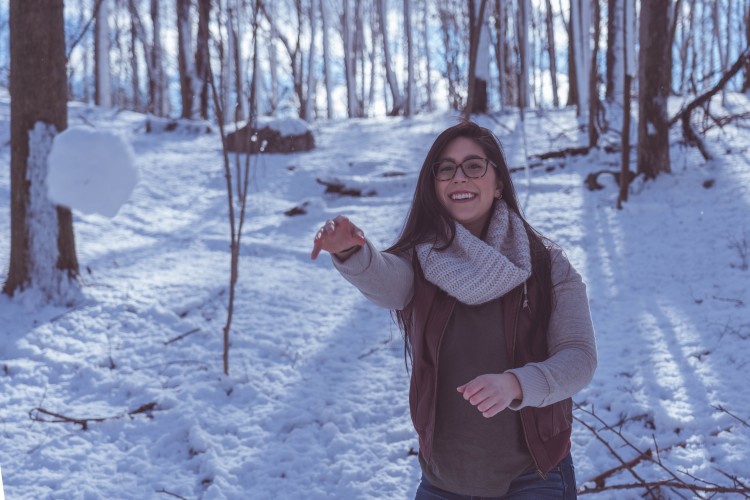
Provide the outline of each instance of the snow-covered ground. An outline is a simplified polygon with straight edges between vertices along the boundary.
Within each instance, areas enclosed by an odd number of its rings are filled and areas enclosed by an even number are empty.
[[[33,292],[0,301],[0,459],[7,498],[412,499],[419,479],[417,444],[408,413],[408,383],[400,334],[388,312],[371,305],[335,272],[328,258],[309,260],[313,234],[326,218],[345,213],[381,248],[394,241],[405,216],[420,163],[437,133],[456,121],[448,114],[421,115],[411,119],[342,120],[315,125],[317,149],[303,154],[265,155],[253,164],[251,206],[243,241],[228,377],[222,374],[222,329],[225,322],[229,273],[229,230],[225,182],[218,136],[189,130],[146,134],[142,114],[98,110],[71,103],[69,125],[87,124],[126,135],[132,143],[140,173],[133,196],[114,218],[76,214],[75,227],[82,282],[81,299],[71,307],[39,307]],[[639,455],[587,411],[611,425],[642,452],[658,445],[660,461],[680,478],[702,486],[733,485],[725,473],[750,485],[750,390],[745,376],[750,365],[750,270],[746,269],[750,247],[750,148],[746,123],[711,131],[710,146],[719,159],[706,165],[695,149],[672,148],[673,173],[647,183],[636,180],[624,210],[615,209],[616,185],[604,175],[605,190],[588,192],[583,179],[592,171],[618,168],[619,156],[600,153],[568,159],[561,168],[513,174],[531,223],[562,246],[587,283],[601,360],[593,382],[574,399],[582,406],[574,415],[596,430],[625,461]],[[526,115],[529,154],[578,145],[573,110]],[[572,444],[579,486],[620,463],[583,423],[576,421]],[[522,132],[516,115],[497,115],[477,119],[500,135],[512,166],[523,164]],[[0,269],[7,269],[9,246],[9,176],[7,167],[0,170]],[[8,96],[0,93],[0,164],[9,165]],[[316,179],[333,180],[377,194],[356,198],[326,194]],[[643,461],[634,469],[643,480],[671,479],[662,468]],[[639,498],[643,490],[610,490],[590,498]],[[78,419],[105,419],[81,424],[38,421],[56,419],[38,409]],[[606,485],[637,482],[626,470],[606,479]],[[303,205],[307,214],[290,217],[282,212]],[[733,95],[734,106],[749,106],[743,97]],[[675,492],[664,489],[663,496],[679,498]]]

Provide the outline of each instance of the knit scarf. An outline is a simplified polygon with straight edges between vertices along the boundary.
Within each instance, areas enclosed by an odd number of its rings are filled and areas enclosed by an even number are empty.
[[[501,297],[528,279],[531,274],[531,260],[528,236],[522,221],[516,213],[508,209],[504,200],[497,200],[491,218],[485,242],[477,237],[459,223],[455,224],[456,232],[455,239],[449,247],[440,251],[434,249],[432,244],[427,243],[416,245],[416,252],[426,279],[465,304],[476,305]],[[439,247],[446,242],[438,242]]]

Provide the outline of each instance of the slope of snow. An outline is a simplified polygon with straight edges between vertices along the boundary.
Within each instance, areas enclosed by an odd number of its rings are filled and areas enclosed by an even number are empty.
[[[400,333],[387,312],[372,305],[338,275],[327,258],[309,261],[312,237],[323,221],[343,212],[380,248],[394,241],[404,219],[421,162],[436,134],[457,120],[444,113],[408,119],[343,120],[314,125],[318,148],[308,153],[262,156],[253,160],[250,210],[243,239],[228,378],[222,374],[222,329],[225,323],[229,274],[229,231],[224,173],[217,134],[145,134],[143,116],[71,105],[70,126],[83,122],[130,137],[141,178],[130,199],[114,218],[75,214],[76,241],[82,272],[82,298],[71,308],[34,308],[33,290],[11,299],[0,295],[0,433],[0,465],[8,498],[167,498],[412,499],[419,479],[417,443],[408,412],[408,382]],[[574,399],[584,408],[574,415],[597,429],[626,461],[639,455],[585,411],[592,411],[642,451],[658,445],[662,462],[687,481],[683,471],[710,482],[730,484],[719,469],[748,483],[749,430],[750,392],[742,375],[750,363],[750,271],[742,268],[750,243],[750,154],[744,129],[728,127],[710,138],[719,159],[706,165],[695,150],[672,147],[673,174],[648,183],[636,181],[623,211],[615,208],[617,186],[604,175],[605,190],[590,193],[583,184],[588,172],[617,166],[619,156],[599,153],[572,158],[554,170],[515,174],[516,187],[532,224],[563,246],[588,285],[601,362],[593,382]],[[577,145],[578,134],[573,110],[527,115],[526,130],[531,154]],[[620,462],[579,422],[574,423],[573,450],[579,486]],[[511,166],[523,164],[521,127],[515,114],[477,118],[501,137]],[[357,198],[325,194],[315,178],[336,179],[346,185],[373,188],[377,195]],[[9,235],[9,170],[0,172],[0,234]],[[636,469],[646,481],[667,478],[657,466],[645,462]],[[633,498],[639,491],[603,492],[590,498]],[[77,419],[104,419],[83,424],[63,422],[39,409]],[[607,484],[635,482],[627,472],[609,478]],[[8,143],[8,121],[0,122],[0,145]],[[0,265],[7,269],[9,244],[0,247]],[[0,116],[7,120],[7,93],[0,96]],[[303,206],[307,213],[289,218],[283,211]],[[9,164],[9,145],[0,148],[0,162]]]

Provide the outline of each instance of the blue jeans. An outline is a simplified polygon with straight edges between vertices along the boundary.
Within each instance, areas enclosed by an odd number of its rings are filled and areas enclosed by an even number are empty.
[[[573,500],[577,498],[575,476],[572,458],[569,453],[559,464],[548,473],[545,480],[535,472],[531,472],[520,475],[511,482],[508,492],[501,497],[485,497],[462,495],[453,493],[440,489],[433,485],[423,476],[416,493],[415,500],[545,500]]]

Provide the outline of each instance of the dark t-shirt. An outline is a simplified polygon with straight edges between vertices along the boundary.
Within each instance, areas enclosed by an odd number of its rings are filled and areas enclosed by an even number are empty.
[[[481,305],[472,306],[457,302],[441,342],[438,363],[437,409],[432,460],[428,463],[419,455],[423,473],[429,482],[441,489],[459,494],[479,496],[500,496],[506,493],[513,479],[533,466],[533,460],[525,443],[519,413],[507,409],[491,418],[486,418],[455,389],[480,375],[501,373],[511,367],[506,351],[500,298]]]

